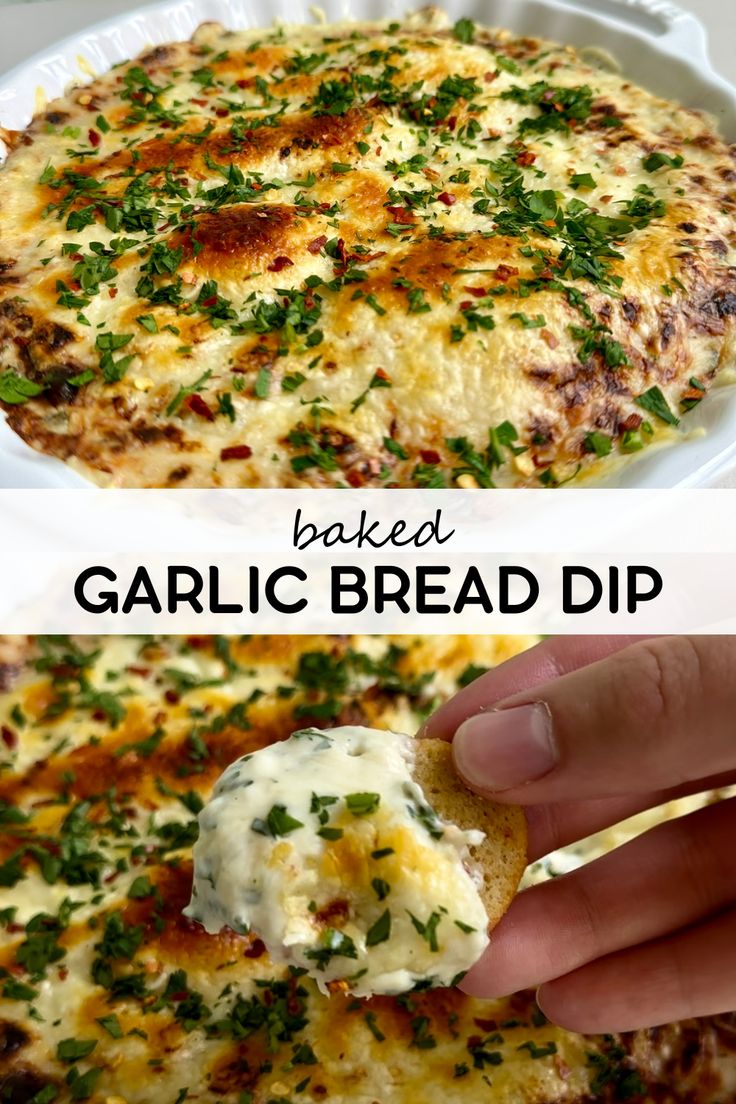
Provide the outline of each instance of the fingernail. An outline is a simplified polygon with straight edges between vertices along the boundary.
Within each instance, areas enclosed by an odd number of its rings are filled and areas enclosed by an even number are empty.
[[[543,701],[514,707],[481,713],[469,718],[460,725],[455,734],[453,744],[455,766],[462,778],[474,788],[489,792],[499,792],[533,781],[547,774],[558,762],[558,754],[554,739],[552,715]]]

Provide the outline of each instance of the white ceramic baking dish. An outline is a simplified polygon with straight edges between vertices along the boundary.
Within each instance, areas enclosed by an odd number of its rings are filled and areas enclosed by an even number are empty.
[[[468,15],[480,23],[604,52],[633,80],[658,93],[717,116],[724,137],[736,143],[736,89],[714,71],[708,57],[705,29],[693,15],[663,0],[442,0],[441,5],[453,19]],[[216,20],[231,28],[269,25],[276,19],[294,23],[311,21],[318,16],[307,0],[166,0],[104,21],[31,58],[0,79],[0,125],[12,129],[24,129],[42,101],[61,95],[71,83],[81,83],[155,44],[189,38],[201,21]],[[619,468],[609,485],[633,487],[665,487],[706,485],[736,460],[736,384],[716,388],[686,420],[682,438],[670,447],[656,449]],[[38,487],[83,486],[85,482],[59,461],[36,454],[0,421],[0,487]],[[322,0],[318,8],[329,21],[351,18],[372,19],[398,15],[419,5],[413,0]]]

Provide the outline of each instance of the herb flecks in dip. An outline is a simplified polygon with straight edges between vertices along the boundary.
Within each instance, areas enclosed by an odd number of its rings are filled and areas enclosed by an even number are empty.
[[[194,849],[194,887],[187,914],[213,933],[227,926],[238,932],[253,930],[263,939],[273,959],[308,969],[323,991],[348,990],[358,995],[401,993],[418,985],[452,985],[478,959],[488,942],[488,920],[467,850],[484,839],[481,831],[465,831],[440,819],[412,777],[413,754],[411,737],[362,727],[344,727],[325,732],[310,728],[232,763],[217,782],[212,798],[200,815],[200,838]]]

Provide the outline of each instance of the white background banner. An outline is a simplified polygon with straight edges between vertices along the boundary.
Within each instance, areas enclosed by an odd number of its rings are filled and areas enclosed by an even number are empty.
[[[575,490],[551,491],[152,491],[0,491],[0,632],[126,633],[203,632],[595,633],[736,631],[736,490],[688,491]]]

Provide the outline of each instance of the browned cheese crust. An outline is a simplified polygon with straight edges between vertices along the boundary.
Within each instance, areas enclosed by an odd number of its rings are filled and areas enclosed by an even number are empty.
[[[24,132],[8,136],[12,149],[0,176],[0,397],[12,428],[35,448],[63,459],[98,483],[123,486],[555,486],[590,470],[605,475],[614,460],[666,438],[735,358],[734,154],[707,116],[662,100],[569,48],[461,22],[453,28],[436,8],[397,23],[308,26],[232,33],[207,24],[188,42],[160,47],[51,103]]]
[[[0,699],[0,1100],[17,1104],[88,1099],[94,1104],[273,1104],[447,1104],[583,1104],[590,1101],[662,1104],[723,1104],[736,1096],[736,1022],[729,1016],[620,1037],[584,1038],[547,1024],[529,993],[487,1002],[443,989],[359,1001],[339,993],[322,997],[310,979],[271,964],[260,940],[225,930],[213,936],[181,915],[190,895],[197,810],[226,764],[306,725],[362,724],[413,733],[430,707],[486,667],[507,658],[529,642],[518,638],[111,638],[9,642],[17,674]]]

